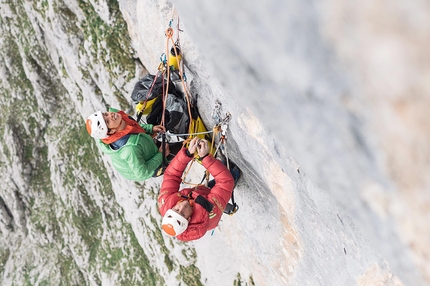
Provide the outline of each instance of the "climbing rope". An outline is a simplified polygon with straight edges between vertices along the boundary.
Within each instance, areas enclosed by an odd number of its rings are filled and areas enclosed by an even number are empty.
[[[149,89],[144,101],[139,102],[138,107],[137,105],[136,110],[138,110],[137,118],[136,121],[139,122],[140,122],[141,117],[142,117],[147,104],[149,98],[155,85],[157,79],[160,74],[158,71],[155,76],[151,85],[150,89]]]
[[[167,42],[166,46],[167,63],[171,64],[170,63],[171,51],[173,50],[177,68],[178,68],[178,72],[180,77],[182,86],[185,96],[187,104],[188,114],[190,119],[190,123],[188,129],[191,134],[191,121],[192,117],[191,110],[191,102],[190,98],[191,96],[188,88],[186,82],[186,78],[183,66],[183,62],[180,58],[181,51],[180,44],[179,36],[179,32],[182,31],[179,27],[179,17],[178,19],[178,25],[177,23],[178,35],[175,43],[174,39],[173,41],[173,36],[174,32],[172,27],[173,18],[169,23],[169,27],[166,31],[166,35],[167,41],[171,43],[172,46],[169,53],[168,44]],[[170,79],[170,72],[171,66],[167,66],[167,71],[168,79]]]
[[[201,182],[196,184],[197,183],[192,183],[188,181],[186,181],[186,178],[193,165],[195,161],[199,161],[200,157],[196,154],[195,153],[193,159],[187,167],[183,174],[182,179],[182,183],[195,187],[200,186],[198,185],[203,185],[203,182],[206,178],[206,184],[209,180],[209,172],[206,170],[203,178]],[[220,129],[218,125],[214,127],[212,132],[213,134],[209,153],[212,153],[213,148],[214,150],[215,135],[219,133]],[[219,150],[221,144],[225,144],[225,140],[220,140],[217,147],[216,148],[213,156],[216,157],[217,151],[218,150]],[[188,139],[184,141],[183,146],[184,146],[191,141],[191,138],[188,138]]]
[[[188,129],[188,133],[180,134],[170,134],[174,136],[186,138],[182,143],[183,147],[187,146],[192,138],[200,135],[204,135],[212,133],[210,152],[215,158],[220,149],[222,150],[226,159],[227,168],[229,168],[229,159],[227,154],[226,139],[226,133],[231,115],[227,114],[223,119],[221,112],[221,103],[217,99],[212,115],[217,125],[211,130],[203,132],[197,132],[199,129],[199,120],[194,120],[192,113],[193,104],[192,97],[187,84],[187,80],[185,72],[184,63],[182,59],[182,50],[179,33],[183,31],[180,28],[180,23],[178,17],[177,26],[177,31],[176,42],[173,38],[175,34],[173,26],[173,19],[171,19],[165,32],[165,43],[164,52],[160,57],[160,62],[157,72],[145,99],[139,103],[138,122],[143,114],[157,79],[161,79],[162,87],[162,112],[160,125],[166,126],[165,117],[165,113],[167,101],[169,94],[169,90],[173,70],[178,72],[184,96],[186,100],[188,114],[189,118]],[[185,179],[191,169],[194,162],[199,161],[199,157],[196,153],[193,159],[185,171],[182,178],[183,183],[196,187],[202,184],[204,180],[199,184],[188,182]],[[162,141],[162,150],[163,158],[165,158],[165,142],[168,141],[169,134],[163,132],[159,135]],[[209,173],[206,169],[204,179],[209,180]],[[219,143],[214,147],[216,141]]]
[[[226,159],[226,166],[230,171],[229,157],[228,157],[226,140],[227,142],[227,136],[226,131],[227,133],[228,124],[231,118],[231,114],[227,113],[224,119],[220,119],[219,123],[215,126],[211,132],[212,136],[211,144],[209,153],[216,157],[218,153],[218,151],[222,148],[224,155]],[[206,170],[201,182],[197,184],[186,181],[186,177],[191,169],[194,162],[200,159],[198,155],[194,154],[193,159],[187,167],[183,174],[182,179],[182,183],[192,186],[196,187],[203,184],[206,178],[206,184],[209,180],[209,172]],[[214,143],[216,140],[216,136],[218,136],[218,143],[214,152]],[[189,139],[185,140],[183,144],[184,147],[191,139],[190,137]]]
[[[181,31],[180,26],[179,18],[178,16],[177,27],[178,34],[177,36],[176,43],[173,39],[174,32],[172,26],[173,19],[169,22],[169,26],[166,32],[166,44],[165,53],[166,57],[165,68],[167,71],[167,82],[170,82],[170,70],[177,67],[182,86],[187,102],[188,113],[190,120],[188,130],[188,134],[174,134],[177,136],[187,136],[187,139],[183,143],[184,148],[191,140],[194,136],[212,133],[212,137],[210,149],[210,153],[215,157],[220,149],[222,149],[226,160],[226,166],[229,171],[230,169],[230,165],[226,142],[227,140],[227,131],[231,116],[228,112],[223,119],[221,113],[221,102],[216,99],[214,111],[212,113],[212,117],[217,123],[212,131],[202,132],[193,132],[191,123],[193,119],[191,112],[191,95],[187,86],[184,66],[184,62],[182,59],[182,49],[180,42],[179,35]],[[209,172],[206,170],[201,182],[197,184],[186,181],[186,177],[191,169],[194,162],[201,158],[195,153],[193,159],[183,173],[182,182],[183,183],[196,188],[206,180],[206,185],[209,180]],[[225,214],[233,215],[239,208],[235,202],[233,192],[232,193],[232,204],[228,203],[224,212]],[[175,63],[171,66],[170,56],[174,56]],[[217,136],[218,136],[218,143],[214,152],[214,143]],[[168,41],[171,45],[170,54],[168,47]],[[196,131],[198,126],[193,126]]]

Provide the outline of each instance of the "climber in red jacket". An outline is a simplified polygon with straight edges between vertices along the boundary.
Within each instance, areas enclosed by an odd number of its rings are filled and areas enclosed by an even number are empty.
[[[216,227],[220,220],[224,210],[232,195],[235,183],[232,174],[222,162],[216,159],[209,154],[208,141],[195,138],[190,141],[188,149],[182,148],[170,163],[168,167],[165,171],[163,181],[158,199],[158,205],[160,212],[163,217],[162,226],[164,233],[183,241],[187,241],[199,239],[208,231]],[[202,185],[195,188],[186,188],[179,190],[180,185],[182,181],[181,177],[187,165],[193,159],[196,149],[202,161],[202,164],[214,178],[215,184],[211,189]]]

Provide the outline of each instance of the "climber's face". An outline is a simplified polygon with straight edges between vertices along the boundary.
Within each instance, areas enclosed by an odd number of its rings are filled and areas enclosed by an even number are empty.
[[[118,131],[119,127],[120,127],[122,122],[122,118],[121,114],[114,112],[106,112],[102,113],[102,114],[109,131],[108,130],[108,134],[112,134]]]
[[[188,200],[184,200],[177,203],[172,209],[172,210],[176,212],[182,216],[186,219],[190,219],[191,216],[193,212],[193,208]]]

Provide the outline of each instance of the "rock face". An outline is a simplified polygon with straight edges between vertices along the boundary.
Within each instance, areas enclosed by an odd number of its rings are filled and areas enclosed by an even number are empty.
[[[182,1],[174,6],[170,2],[149,0],[91,1],[3,1],[0,5],[1,142],[0,147],[0,282],[4,285],[249,285],[430,285],[428,186],[429,170],[428,59],[426,46],[430,25],[426,3],[401,1],[387,5],[370,1],[355,3],[288,1],[281,4],[271,0],[239,5],[230,1]],[[234,216],[225,216],[219,227],[200,240],[190,243],[180,243],[161,234],[156,200],[161,178],[140,182],[126,181],[113,169],[109,158],[102,155],[84,128],[84,119],[95,110],[117,107],[133,114],[134,107],[129,97],[136,81],[145,72],[155,73],[166,44],[165,30],[171,19],[175,38],[180,37],[188,83],[207,128],[215,124],[212,114],[217,99],[222,103],[222,114],[231,113],[227,142],[228,154],[245,173],[234,194],[241,208]],[[199,169],[191,174],[200,178]]]

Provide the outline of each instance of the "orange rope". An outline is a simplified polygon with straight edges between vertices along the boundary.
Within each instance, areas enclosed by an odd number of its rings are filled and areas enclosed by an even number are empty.
[[[161,125],[164,126],[165,126],[165,115],[166,101],[168,96],[168,92],[170,80],[170,70],[167,66],[167,86],[165,92],[164,89],[164,81],[162,81],[163,91],[163,105],[162,118]],[[167,63],[169,58],[168,48],[169,40],[173,35],[173,30],[170,26],[166,31],[165,33],[166,37],[166,41],[165,48],[166,52],[165,52]],[[164,80],[164,78],[161,79]]]
[[[187,100],[188,114],[190,119],[189,123],[188,132],[189,134],[193,133],[191,129],[191,123],[192,119],[191,108],[190,98],[191,96],[187,87],[184,80],[183,61],[180,64],[178,54],[175,43],[172,38],[173,34],[173,30],[174,29],[170,28],[167,30],[171,30],[171,33],[169,33],[170,37],[169,38],[172,44],[172,46],[174,50],[175,56],[177,63],[181,80],[182,86]],[[180,47],[179,34],[178,32],[178,35],[177,42],[182,53],[182,48]],[[178,25],[178,29],[179,31],[179,27]]]
[[[191,97],[191,95],[184,80],[184,64],[183,57],[181,58],[181,62],[179,62],[178,54],[176,48],[176,46],[172,38],[172,43],[174,50],[177,63],[181,80],[182,86],[184,90],[187,100],[187,104],[190,121],[189,127],[188,129],[188,133],[193,133],[191,129],[191,122],[192,118],[191,111],[191,105],[189,97]],[[177,40],[178,46],[182,54],[183,51],[181,46],[179,37],[181,32],[180,27],[180,21],[178,16],[177,27],[178,33]]]
[[[166,105],[170,80],[170,67],[168,66],[169,62],[170,53],[169,48],[169,42],[171,42],[177,62],[179,74],[181,79],[181,83],[184,91],[187,102],[189,121],[188,131],[189,135],[188,139],[184,140],[183,147],[185,147],[191,140],[193,136],[193,130],[191,130],[191,123],[193,118],[191,112],[191,95],[184,79],[184,65],[183,58],[180,62],[177,47],[173,39],[174,30],[171,27],[167,28],[165,33],[166,37],[165,53],[167,62],[166,66],[167,72],[167,87],[164,93],[164,83],[163,86],[163,105],[162,124],[164,127],[164,116]],[[199,159],[198,155],[194,154],[193,160],[188,165],[186,169],[183,173],[182,179],[182,183],[192,186],[197,187],[204,184],[197,184],[185,181],[186,177],[190,171],[194,161]],[[212,137],[210,149],[210,154],[214,153],[215,133],[219,133],[221,129],[220,125],[214,126],[214,131]],[[179,36],[179,18],[178,20],[178,33],[177,42],[179,50],[183,52],[180,45]],[[210,180],[209,179],[209,173],[207,170],[205,171],[206,181]],[[221,137],[220,145],[224,141]],[[215,152],[216,153],[219,147],[218,145]]]
[[[149,91],[148,91],[144,101],[142,101],[138,102],[142,104],[140,111],[142,114],[145,111],[147,104],[148,101],[151,93],[152,93],[153,88],[159,75],[158,71],[157,73],[156,73],[150,88]]]

